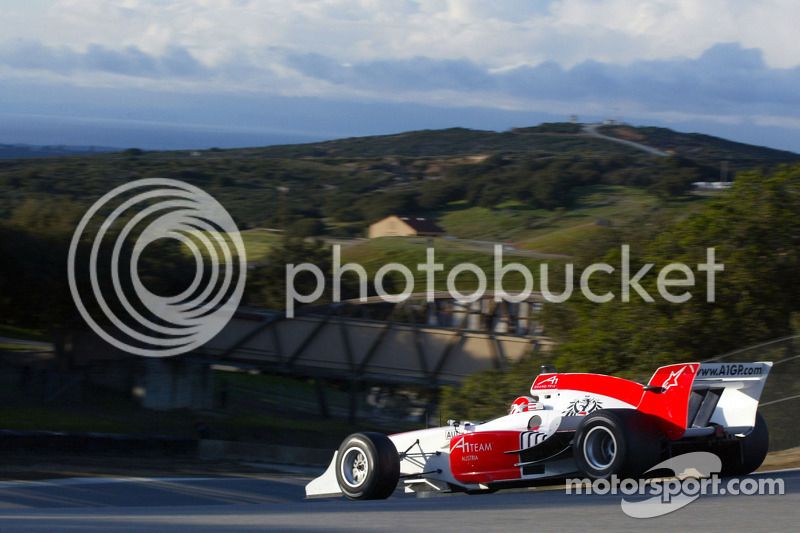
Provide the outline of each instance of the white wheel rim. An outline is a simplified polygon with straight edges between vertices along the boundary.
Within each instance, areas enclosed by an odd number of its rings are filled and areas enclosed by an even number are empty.
[[[614,462],[617,452],[617,443],[614,435],[609,429],[603,426],[595,426],[588,431],[584,439],[583,446],[583,454],[585,459],[590,466],[597,470],[605,470]]]
[[[370,466],[367,456],[361,448],[353,446],[347,449],[343,454],[340,468],[343,481],[351,488],[359,488],[366,480]]]

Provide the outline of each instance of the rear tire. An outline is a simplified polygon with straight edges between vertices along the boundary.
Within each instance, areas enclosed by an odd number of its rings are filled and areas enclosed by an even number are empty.
[[[351,435],[344,440],[337,453],[336,466],[336,475],[338,484],[342,492],[347,498],[357,500],[384,499],[390,496],[396,488],[399,480],[400,468],[399,456],[395,446],[389,438],[383,434],[372,432],[363,432]]]
[[[756,413],[755,425],[752,431],[733,445],[725,448],[717,453],[722,461],[721,476],[743,476],[751,473],[761,466],[767,454],[769,446],[769,436],[766,422],[760,413]]]
[[[613,475],[620,477],[638,477],[659,461],[661,454],[661,445],[663,438],[650,417],[633,409],[602,409],[587,415],[578,426],[573,443],[574,457],[579,469],[591,479],[608,479]]]

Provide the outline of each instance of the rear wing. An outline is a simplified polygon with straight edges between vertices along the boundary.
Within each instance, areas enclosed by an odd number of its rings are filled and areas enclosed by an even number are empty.
[[[721,426],[726,432],[736,434],[749,432],[754,425],[760,396],[772,365],[771,361],[748,363],[686,363],[662,367],[657,370],[646,387],[637,409],[655,417],[669,438],[678,439],[682,437],[710,435],[717,431],[717,426]]]
[[[725,427],[730,432],[747,432],[754,426],[759,401],[773,362],[754,362],[752,363],[702,363],[699,368],[693,384],[689,407],[689,428],[697,428],[715,424]]]

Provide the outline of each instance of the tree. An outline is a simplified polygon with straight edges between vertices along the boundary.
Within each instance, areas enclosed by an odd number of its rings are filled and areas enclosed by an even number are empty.
[[[288,235],[269,254],[267,261],[255,268],[248,276],[245,299],[249,304],[265,307],[276,310],[284,310],[286,305],[286,265],[293,264],[311,263],[317,266],[322,270],[326,283],[330,278],[330,266],[331,262],[329,249],[318,241],[309,241]],[[295,277],[294,284],[296,290],[301,294],[310,294],[315,290],[317,280],[312,273],[302,272]],[[323,295],[322,304],[326,295]]]
[[[287,229],[287,233],[293,237],[300,238],[312,237],[320,235],[325,232],[325,226],[320,219],[312,218],[305,218],[292,223]]]
[[[671,262],[682,262],[691,267],[706,262],[707,247],[715,247],[716,261],[724,263],[726,269],[716,276],[716,302],[706,302],[706,282],[699,274],[690,301],[677,305],[658,298],[652,303],[645,302],[633,294],[628,304],[619,300],[619,269],[612,275],[597,278],[592,287],[597,294],[610,290],[617,293],[617,299],[602,305],[575,298],[565,303],[545,305],[543,317],[547,334],[559,342],[552,356],[560,371],[592,371],[644,380],[661,364],[683,360],[700,360],[752,344],[791,334],[795,330],[800,307],[800,169],[799,165],[779,169],[767,175],[751,172],[738,175],[731,191],[688,218],[664,227],[660,220],[643,220],[626,238],[632,249],[631,271],[635,272],[644,262],[654,263],[654,272]],[[481,372],[470,377],[460,386],[443,391],[442,412],[445,417],[482,418],[496,414],[522,390],[525,380],[531,380],[541,359],[523,361],[506,373],[495,371]],[[614,247],[594,257],[586,257],[576,268],[576,273],[588,263],[602,261],[613,265],[621,262],[618,242],[608,241]],[[641,284],[651,295],[657,295],[656,276],[647,276]]]
[[[692,266],[706,262],[706,248],[714,247],[717,261],[725,263],[725,271],[716,276],[716,302],[707,302],[705,278],[700,275],[689,302],[674,304],[659,299],[649,304],[634,296],[629,304],[617,300],[604,304],[595,304],[583,301],[569,303],[557,313],[545,313],[547,328],[561,335],[558,362],[561,366],[583,370],[634,371],[672,360],[705,358],[749,344],[791,333],[791,315],[800,309],[800,282],[796,275],[800,264],[800,166],[783,168],[769,175],[747,173],[739,175],[731,192],[698,213],[661,231],[646,225],[640,231],[653,232],[641,241],[642,253],[635,257],[631,270],[646,262],[654,263],[656,271],[668,263],[679,262]],[[601,259],[611,264],[619,263],[619,250],[614,248]],[[654,276],[649,276],[642,285],[650,294],[657,294]],[[611,290],[619,288],[619,278],[611,275],[606,283]]]

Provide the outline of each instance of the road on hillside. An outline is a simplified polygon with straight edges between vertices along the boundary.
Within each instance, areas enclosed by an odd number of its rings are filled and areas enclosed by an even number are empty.
[[[652,155],[663,157],[668,156],[669,154],[656,148],[635,142],[614,137],[603,134],[597,131],[601,124],[585,124],[583,127],[583,132],[591,136],[603,139],[625,145],[645,152]]]
[[[495,245],[503,245],[503,255],[511,256],[526,257],[538,259],[570,259],[571,256],[563,254],[538,252],[534,250],[521,249],[511,244],[495,241],[487,240],[459,238],[448,236],[443,238],[448,242],[457,245],[464,250],[475,251],[487,254],[493,254]],[[369,242],[369,239],[363,238],[354,238],[350,239],[336,238],[324,238],[323,240],[329,245],[339,245],[345,248]],[[416,237],[411,238],[421,240],[424,238]]]
[[[303,488],[309,477],[295,475],[261,474],[246,477],[77,478],[32,482],[0,482],[0,530],[4,533],[26,531],[48,532],[71,531],[167,531],[171,533],[229,531],[396,531],[406,529],[434,531],[615,531],[630,529],[681,531],[788,531],[797,529],[797,510],[800,506],[800,470],[751,476],[756,479],[767,475],[784,479],[786,495],[744,496],[702,496],[688,506],[665,516],[649,519],[631,519],[621,512],[619,496],[569,495],[562,489],[520,489],[479,496],[456,494],[420,498],[399,493],[385,501],[353,502],[339,499],[304,500]]]

